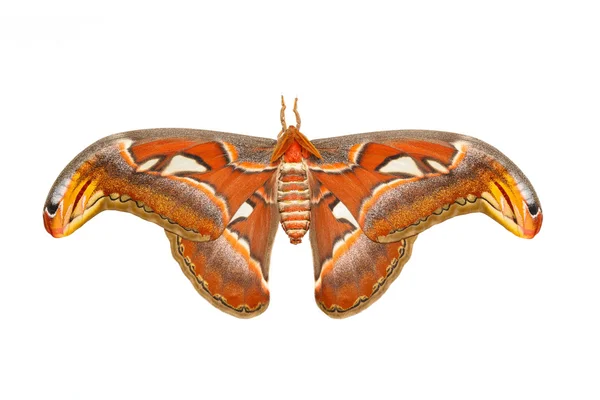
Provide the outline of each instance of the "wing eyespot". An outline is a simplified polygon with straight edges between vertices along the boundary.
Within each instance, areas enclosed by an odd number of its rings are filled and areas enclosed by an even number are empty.
[[[527,206],[530,213],[533,216],[537,215],[540,211],[540,207],[536,204],[534,203],[532,204],[528,204]]]
[[[50,216],[54,216],[56,213],[59,207],[59,204],[50,202],[46,207],[46,211]]]

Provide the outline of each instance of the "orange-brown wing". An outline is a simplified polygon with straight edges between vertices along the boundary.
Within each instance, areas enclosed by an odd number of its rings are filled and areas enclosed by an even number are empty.
[[[63,170],[50,191],[44,207],[44,224],[49,233],[56,237],[69,235],[94,216],[105,209],[112,209],[129,212],[156,223],[169,231],[191,240],[204,241],[218,238],[242,204],[276,172],[276,165],[270,163],[270,157],[275,144],[274,140],[209,131],[178,129],[153,129],[123,133],[104,138],[89,147],[80,154]]]
[[[267,285],[271,248],[278,227],[279,217],[273,191],[274,177],[244,202],[221,236],[215,240],[206,242],[190,241],[170,232],[166,231],[171,244],[172,254],[199,293],[216,307],[237,317],[246,318],[256,316],[266,310],[269,302],[269,291]]]
[[[365,235],[346,207],[327,189],[315,183],[313,190],[310,237],[313,251],[316,284],[315,289],[315,298],[320,308],[331,317],[342,318],[358,313],[370,305],[380,297],[399,274],[410,257],[415,236],[387,244],[383,244],[372,241]]]
[[[311,175],[343,202],[368,237],[381,243],[393,242],[416,235],[429,227],[454,216],[477,211],[487,214],[517,236],[531,238],[539,231],[542,221],[542,213],[537,195],[525,175],[504,155],[488,144],[467,136],[444,132],[428,131],[390,131],[355,135],[312,141],[323,159],[312,157],[307,161]]]

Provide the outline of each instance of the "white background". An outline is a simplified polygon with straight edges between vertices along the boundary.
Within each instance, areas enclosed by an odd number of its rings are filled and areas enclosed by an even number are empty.
[[[156,3],[98,2],[92,7],[76,1],[25,2],[0,6],[0,120],[2,167],[1,205],[3,235],[0,254],[0,399],[382,398],[463,399],[599,398],[600,392],[598,219],[599,27],[594,2],[487,2],[327,2],[255,2]],[[390,129],[437,129],[470,134],[493,144],[517,163],[534,184],[544,209],[544,226],[535,240],[520,240],[483,215],[459,216],[420,235],[405,271],[380,300],[363,313],[342,321],[329,319],[314,304],[312,260],[309,242],[293,247],[280,230],[271,262],[271,306],[261,317],[240,321],[213,308],[195,292],[171,256],[163,229],[128,214],[104,212],[69,238],[53,240],[42,227],[42,207],[48,190],[64,166],[87,145],[108,134],[140,128],[179,127],[211,129],[274,138],[279,130],[279,95],[299,96],[303,133],[312,138]]]

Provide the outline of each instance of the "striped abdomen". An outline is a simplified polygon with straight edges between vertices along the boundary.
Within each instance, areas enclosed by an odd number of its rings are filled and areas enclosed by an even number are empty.
[[[295,163],[282,161],[279,169],[277,198],[281,221],[284,230],[289,237],[292,244],[298,244],[309,229],[310,221],[310,193],[306,168],[302,161]]]

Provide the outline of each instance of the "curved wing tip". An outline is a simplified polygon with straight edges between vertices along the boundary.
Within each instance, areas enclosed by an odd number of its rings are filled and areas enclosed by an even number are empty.
[[[529,215],[526,213],[524,221],[521,227],[520,226],[522,233],[521,237],[528,239],[535,237],[541,229],[542,224],[543,220],[543,214],[540,206],[536,203],[528,206]]]
[[[68,235],[64,228],[61,224],[57,222],[57,218],[55,218],[56,214],[56,209],[53,214],[51,208],[45,205],[43,213],[43,219],[44,227],[49,234],[55,238],[60,238]]]

